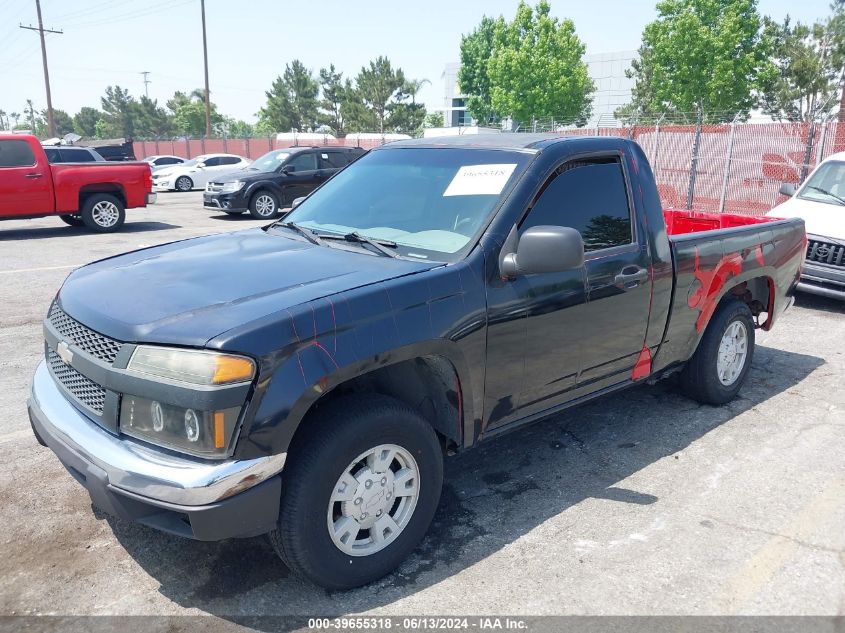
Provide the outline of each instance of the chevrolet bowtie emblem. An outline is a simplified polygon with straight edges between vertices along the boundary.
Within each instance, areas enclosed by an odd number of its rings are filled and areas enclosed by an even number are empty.
[[[60,341],[57,345],[56,351],[59,356],[66,364],[71,365],[73,358],[73,353],[66,342]]]

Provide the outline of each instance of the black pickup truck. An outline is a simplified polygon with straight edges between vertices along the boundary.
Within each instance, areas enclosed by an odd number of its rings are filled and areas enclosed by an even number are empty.
[[[45,359],[35,373],[28,409],[35,432],[106,512],[185,537],[210,540],[267,534],[289,568],[325,588],[351,588],[371,581],[395,569],[423,538],[439,502],[443,457],[595,397],[679,372],[681,389],[699,401],[718,405],[735,397],[750,369],[757,326],[768,330],[791,301],[806,247],[803,221],[662,210],[649,164],[638,144],[618,138],[560,138],[504,134],[393,143],[364,156],[321,186],[282,220],[261,228],[156,246],[89,264],[70,274],[44,319]]]

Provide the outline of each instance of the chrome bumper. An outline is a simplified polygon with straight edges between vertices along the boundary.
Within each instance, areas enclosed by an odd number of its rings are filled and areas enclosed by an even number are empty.
[[[213,462],[177,456],[169,452],[160,451],[125,437],[117,437],[102,429],[73,406],[59,390],[43,360],[35,371],[29,403],[30,416],[37,433],[60,458],[67,453],[104,471],[110,488],[158,501],[189,506],[212,504],[253,487],[281,472],[285,463],[286,453],[248,460],[232,460]]]
[[[157,199],[157,193],[153,192],[151,192],[146,194],[146,204],[148,205],[155,204],[155,203]]]

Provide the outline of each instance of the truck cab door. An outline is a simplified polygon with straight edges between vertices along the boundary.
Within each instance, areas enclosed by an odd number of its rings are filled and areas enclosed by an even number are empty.
[[[638,222],[623,154],[588,159],[568,174],[572,226],[580,231],[584,240],[587,295],[584,320],[579,326],[582,336],[582,366],[578,381],[578,396],[630,379],[644,346],[649,320],[652,291],[651,262],[645,226]]]
[[[23,217],[48,213],[55,210],[50,167],[45,160],[40,164],[29,142],[25,139],[0,139],[0,218],[19,216]]]
[[[321,178],[317,153],[313,151],[303,151],[293,155],[283,166],[284,177],[281,181],[284,193],[284,200],[283,204],[292,202],[296,198],[308,195],[312,191],[320,184]]]

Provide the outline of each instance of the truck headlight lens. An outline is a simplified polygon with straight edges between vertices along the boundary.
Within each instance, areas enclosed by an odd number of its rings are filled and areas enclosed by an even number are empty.
[[[125,434],[182,452],[204,457],[225,457],[237,425],[240,409],[232,408],[219,411],[202,411],[174,406],[134,395],[124,394],[121,399],[120,430]]]
[[[202,350],[192,350],[147,346],[137,346],[130,360],[126,370],[196,385],[209,386],[218,386],[251,381],[255,374],[255,363],[250,359],[245,357]]]
[[[235,192],[240,190],[244,185],[243,181],[237,180],[236,181],[228,182],[224,183],[221,189],[222,192]]]

